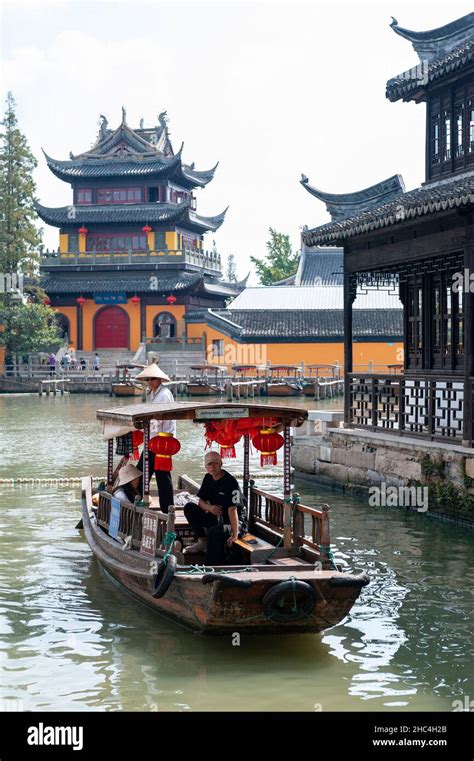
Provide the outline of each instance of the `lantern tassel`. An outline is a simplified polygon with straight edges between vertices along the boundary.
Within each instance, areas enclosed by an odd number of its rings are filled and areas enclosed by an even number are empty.
[[[231,445],[233,446],[221,446],[220,449],[220,455],[222,459],[223,459],[230,458],[228,459],[236,458],[236,453],[235,446]]]
[[[169,455],[155,454],[155,471],[165,471],[170,472],[173,468],[172,461],[172,457]]]
[[[277,452],[261,452],[260,463],[261,467],[266,466],[271,466],[277,464]]]

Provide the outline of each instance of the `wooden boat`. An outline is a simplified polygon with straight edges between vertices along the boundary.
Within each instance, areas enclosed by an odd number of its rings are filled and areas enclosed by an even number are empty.
[[[226,371],[226,367],[216,365],[209,364],[205,365],[195,365],[190,368],[193,372],[187,384],[188,394],[192,396],[213,396],[221,394],[225,389],[224,375]]]
[[[276,396],[283,397],[298,396],[302,394],[301,374],[301,370],[299,366],[293,365],[275,365],[267,368],[269,372],[269,378],[267,382],[267,392],[268,396]]]
[[[111,385],[111,394],[120,397],[143,396],[143,386],[139,381],[134,381],[130,371],[140,369],[144,369],[145,365],[140,364],[117,364],[116,369],[116,376]]]
[[[304,376],[303,385],[303,394],[314,399],[318,393],[318,384],[319,380],[323,381],[332,380],[336,380],[340,378],[340,369],[339,365],[317,364],[307,366],[308,374]]]
[[[298,496],[290,491],[290,426],[299,426],[307,417],[306,410],[257,404],[207,403],[184,402],[171,405],[135,405],[98,411],[97,416],[104,426],[104,435],[108,440],[108,487],[110,491],[113,477],[114,433],[143,429],[144,447],[148,447],[150,422],[154,419],[186,420],[201,424],[218,420],[244,420],[246,428],[260,427],[262,418],[283,430],[283,497],[256,488],[250,478],[249,465],[250,433],[244,433],[244,466],[243,493],[248,500],[249,533],[236,541],[234,546],[238,554],[233,565],[202,567],[203,556],[187,555],[174,548],[173,532],[184,546],[192,541],[190,529],[180,509],[170,506],[168,514],[162,513],[150,498],[146,457],[143,481],[143,505],[114,501],[107,489],[98,492],[98,506],[94,508],[90,476],[82,480],[82,525],[87,542],[98,561],[114,583],[161,614],[201,633],[295,633],[316,632],[337,625],[347,614],[369,578],[364,574],[344,573],[334,562],[330,548],[328,506],[318,509],[300,504]],[[179,479],[175,502],[181,488],[193,493],[199,485],[183,474]]]

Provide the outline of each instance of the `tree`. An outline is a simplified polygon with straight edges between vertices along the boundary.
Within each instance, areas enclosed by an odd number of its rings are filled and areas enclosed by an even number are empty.
[[[18,301],[9,303],[8,308],[3,310],[4,332],[0,334],[0,341],[5,346],[7,354],[12,355],[38,351],[50,348],[59,348],[62,342],[58,332],[58,328],[55,317],[55,312],[46,305],[35,303],[24,303],[19,299]]]
[[[236,282],[237,280],[236,264],[235,257],[232,253],[228,255],[227,261],[226,278],[228,282]]]
[[[38,259],[37,250],[42,238],[41,231],[34,225],[37,218],[34,206],[36,186],[32,176],[33,170],[37,167],[37,162],[28,145],[26,138],[20,131],[15,111],[15,101],[10,91],[6,99],[6,109],[0,135],[0,271],[4,273],[16,273],[20,267],[26,273],[31,273],[35,270]]]
[[[266,242],[267,251],[266,260],[260,260],[259,258],[251,256],[251,260],[255,267],[260,279],[261,285],[269,285],[289,277],[296,273],[298,266],[299,252],[292,252],[292,247],[288,236],[282,233],[278,233],[275,229],[269,227],[270,239]]]

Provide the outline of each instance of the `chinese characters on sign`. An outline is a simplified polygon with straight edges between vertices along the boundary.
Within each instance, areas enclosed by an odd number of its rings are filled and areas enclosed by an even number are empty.
[[[158,525],[158,515],[153,511],[144,511],[142,525],[142,537],[140,549],[141,553],[154,557],[155,553]]]

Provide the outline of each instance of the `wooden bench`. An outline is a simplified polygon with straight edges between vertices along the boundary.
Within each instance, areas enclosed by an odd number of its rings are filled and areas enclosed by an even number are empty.
[[[246,562],[253,564],[265,561],[268,555],[275,547],[266,541],[248,533],[234,542],[234,546],[239,548],[246,554]]]

